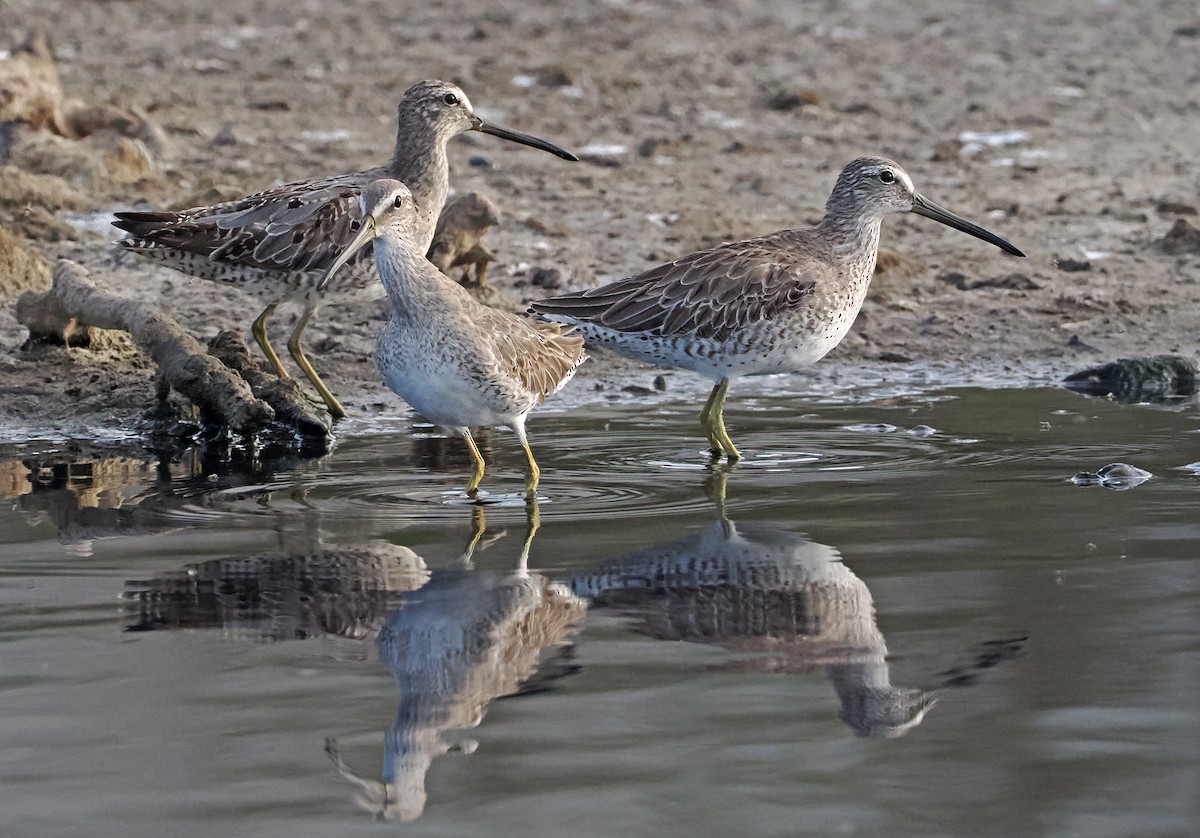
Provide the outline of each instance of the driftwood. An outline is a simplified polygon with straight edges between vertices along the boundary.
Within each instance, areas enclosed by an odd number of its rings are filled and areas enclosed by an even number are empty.
[[[30,330],[31,338],[63,342],[73,334],[85,333],[90,327],[125,330],[157,364],[165,381],[199,408],[202,418],[239,434],[253,434],[279,424],[308,435],[328,435],[328,425],[316,416],[296,387],[290,395],[285,388],[277,388],[270,398],[282,407],[278,410],[257,395],[232,365],[240,362],[235,353],[226,352],[221,360],[207,353],[201,344],[172,319],[151,305],[123,298],[98,288],[81,265],[62,259],[54,266],[52,288],[44,293],[25,292],[16,303],[17,319]]]
[[[331,419],[324,405],[309,399],[294,379],[283,380],[254,360],[241,334],[231,331],[222,331],[208,343],[208,353],[236,372],[250,385],[255,396],[269,404],[274,411],[276,424],[296,431],[306,438],[327,438],[331,427]]]

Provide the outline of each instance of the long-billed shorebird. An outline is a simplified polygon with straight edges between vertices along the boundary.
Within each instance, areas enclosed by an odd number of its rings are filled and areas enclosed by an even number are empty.
[[[366,184],[383,177],[402,180],[415,196],[418,206],[410,241],[424,254],[429,247],[448,192],[447,142],[454,136],[472,129],[544,150],[569,161],[576,156],[544,140],[491,125],[475,115],[466,94],[455,85],[439,81],[421,81],[409,88],[399,103],[396,142],[391,162],[375,169],[286,184],[233,201],[175,212],[119,212],[115,226],[132,234],[119,244],[191,275],[235,285],[269,303],[251,326],[256,341],[280,378],[289,378],[269,341],[265,321],[282,302],[301,301],[306,307],[288,342],[289,351],[336,418],[346,413],[309,363],[301,347],[301,337],[323,298],[314,288],[363,226],[358,195]],[[344,301],[381,298],[384,294],[368,254],[354,260],[353,265],[323,296]]]
[[[737,460],[741,456],[725,429],[723,411],[730,380],[738,376],[792,371],[813,364],[836,346],[848,331],[864,301],[876,262],[882,219],[890,213],[915,212],[981,239],[1017,256],[1025,255],[1007,241],[933,203],[916,191],[910,177],[897,163],[877,156],[856,159],[842,170],[827,202],[824,218],[812,229],[790,229],[697,252],[640,274],[593,289],[532,303],[531,310],[545,319],[578,326],[583,336],[624,356],[662,366],[689,369],[716,380],[700,417],[714,456]]]
[[[392,315],[376,346],[376,362],[384,382],[419,414],[466,439],[476,467],[465,491],[474,499],[486,465],[471,435],[471,427],[508,425],[516,432],[529,462],[525,496],[534,503],[540,473],[527,439],[525,424],[527,412],[565,384],[585,357],[582,338],[557,324],[541,323],[480,304],[468,291],[441,273],[425,257],[425,246],[417,243],[419,213],[408,187],[396,180],[382,179],[365,186],[359,199],[363,222],[357,234],[330,267],[316,292],[371,239],[377,270],[392,306]]]

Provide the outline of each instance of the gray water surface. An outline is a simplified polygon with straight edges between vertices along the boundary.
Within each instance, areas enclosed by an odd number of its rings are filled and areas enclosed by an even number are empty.
[[[488,437],[487,504],[472,506],[458,496],[469,470],[464,447],[424,426],[344,438],[325,459],[85,454],[46,442],[0,452],[0,833],[13,836],[308,835],[1194,835],[1200,822],[1200,429],[1196,408],[1114,404],[1058,390],[970,390],[831,401],[775,394],[751,384],[735,388],[726,419],[747,459],[733,468],[708,466],[693,405],[658,398],[535,417],[529,430],[544,473],[536,521],[521,501],[523,456],[510,433]],[[1073,474],[1124,461],[1154,475],[1129,491],[1073,485]]]

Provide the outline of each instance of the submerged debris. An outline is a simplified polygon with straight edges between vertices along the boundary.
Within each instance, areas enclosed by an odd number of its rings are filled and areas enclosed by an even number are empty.
[[[1133,488],[1150,479],[1153,475],[1149,472],[1134,466],[1123,463],[1113,463],[1103,467],[1096,472],[1079,472],[1071,479],[1075,485],[1084,487],[1101,486],[1117,491],[1123,491]]]
[[[1196,391],[1197,368],[1194,362],[1181,356],[1161,355],[1144,358],[1126,358],[1071,374],[1063,381],[1068,388],[1092,395],[1109,397],[1125,402],[1152,401],[1193,395]]]

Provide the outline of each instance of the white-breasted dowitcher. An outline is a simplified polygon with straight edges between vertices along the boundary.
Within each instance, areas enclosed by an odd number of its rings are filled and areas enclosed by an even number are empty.
[[[931,202],[916,191],[908,174],[897,163],[877,156],[856,159],[842,170],[827,202],[824,218],[812,229],[790,229],[693,253],[673,262],[600,287],[532,303],[530,310],[545,319],[578,326],[584,337],[627,357],[666,367],[681,367],[716,380],[700,417],[714,456],[736,460],[741,456],[725,429],[723,411],[730,380],[737,376],[794,371],[818,361],[844,338],[864,301],[876,262],[882,218],[890,213],[915,212],[993,244],[1013,255],[1025,255],[1010,243]]]
[[[363,187],[360,199],[363,222],[359,232],[331,266],[317,291],[372,238],[376,267],[392,306],[392,315],[376,346],[376,362],[384,382],[420,415],[466,439],[476,467],[465,491],[474,499],[486,465],[471,435],[471,427],[507,425],[516,432],[529,462],[525,496],[534,502],[540,473],[525,433],[527,412],[565,384],[585,357],[582,338],[567,328],[494,309],[475,300],[468,291],[441,273],[425,258],[425,245],[416,243],[419,216],[412,194],[402,182],[383,178]]]
[[[119,212],[114,225],[132,235],[120,242],[123,247],[162,262],[185,273],[238,286],[269,303],[253,323],[252,334],[280,378],[289,378],[268,339],[265,321],[282,302],[301,301],[306,307],[288,342],[289,351],[336,418],[346,413],[313,369],[302,351],[301,337],[322,299],[313,291],[330,266],[360,230],[362,219],[358,196],[365,185],[379,178],[398,178],[411,189],[420,206],[412,230],[412,243],[426,253],[448,192],[447,141],[471,129],[545,150],[567,160],[577,160],[572,154],[544,140],[491,125],[474,114],[470,101],[459,87],[442,81],[421,81],[408,88],[399,104],[396,143],[390,163],[374,169],[285,184],[241,199],[177,212]],[[322,296],[343,301],[381,298],[384,293],[368,255],[362,257]]]

